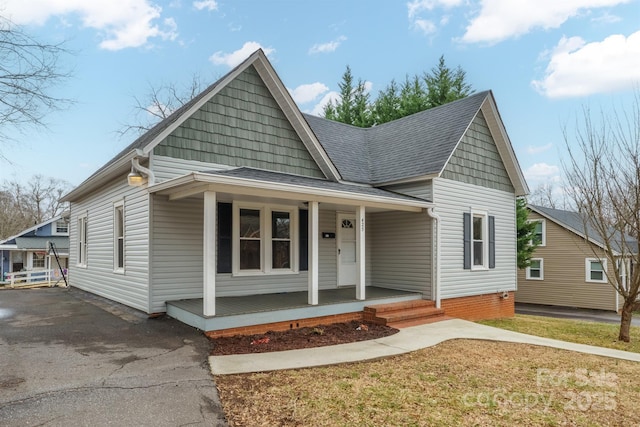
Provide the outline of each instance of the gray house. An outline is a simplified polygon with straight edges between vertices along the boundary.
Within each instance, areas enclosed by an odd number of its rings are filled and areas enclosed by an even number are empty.
[[[516,288],[515,198],[528,190],[491,92],[481,92],[461,100],[366,130],[301,113],[263,52],[259,50],[176,112],[144,134],[64,198],[71,203],[70,284],[152,314],[164,312],[208,332],[282,322],[290,328],[310,320],[356,318],[366,305],[428,299],[451,315],[469,318],[493,317],[513,314],[513,298],[507,298]]]

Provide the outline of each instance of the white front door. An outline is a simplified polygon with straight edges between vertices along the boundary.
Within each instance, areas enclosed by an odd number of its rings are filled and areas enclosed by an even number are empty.
[[[337,214],[337,254],[338,276],[338,286],[356,285],[356,218],[355,214]]]

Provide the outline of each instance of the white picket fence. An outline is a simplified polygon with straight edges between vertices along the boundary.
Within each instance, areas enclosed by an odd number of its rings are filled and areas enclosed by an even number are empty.
[[[62,279],[62,275],[60,269],[50,269],[48,270],[38,270],[18,272],[6,273],[4,283],[10,285],[11,288],[36,285],[41,284],[51,284]]]

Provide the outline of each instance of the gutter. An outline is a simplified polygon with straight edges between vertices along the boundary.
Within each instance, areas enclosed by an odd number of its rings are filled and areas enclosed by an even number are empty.
[[[440,265],[441,232],[441,217],[434,211],[434,207],[431,207],[426,210],[428,215],[435,220],[435,228],[436,238],[432,240],[432,290],[432,298],[435,302],[436,308],[441,308],[441,293],[440,284],[441,280]]]

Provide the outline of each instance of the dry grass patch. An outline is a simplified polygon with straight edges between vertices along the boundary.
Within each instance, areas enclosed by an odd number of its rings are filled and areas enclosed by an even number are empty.
[[[487,325],[518,332],[544,337],[566,341],[640,353],[640,327],[631,326],[631,343],[618,342],[619,324],[611,324],[596,322],[553,318],[529,315],[516,315],[515,317],[482,321],[478,322]]]
[[[640,401],[640,364],[561,350],[518,344],[468,340],[455,340],[409,354],[372,362],[266,373],[217,376],[216,380],[226,414],[232,426],[449,426],[453,425],[530,426],[544,425],[593,426],[634,426],[640,424],[640,414],[636,403]]]

